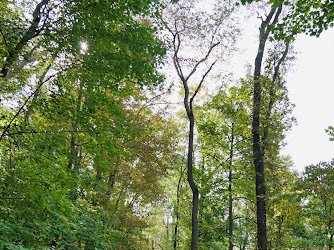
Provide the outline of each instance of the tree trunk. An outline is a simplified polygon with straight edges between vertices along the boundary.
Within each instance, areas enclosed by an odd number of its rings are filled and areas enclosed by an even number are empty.
[[[168,248],[169,238],[169,213],[167,210],[167,214],[166,219],[167,217],[166,222],[166,239],[167,237],[166,244],[166,248]]]
[[[330,242],[328,248],[330,250],[332,250],[333,242],[333,235],[334,234],[330,233]]]
[[[174,51],[173,60],[175,68],[179,77],[182,82],[185,91],[184,98],[184,105],[187,115],[189,122],[189,130],[188,153],[187,163],[188,177],[188,182],[193,194],[192,209],[192,229],[191,250],[197,250],[198,232],[198,208],[199,198],[198,189],[194,181],[193,176],[193,155],[194,133],[194,128],[195,120],[193,110],[193,101],[201,87],[203,82],[207,75],[211,70],[215,63],[216,62],[212,63],[208,70],[203,74],[200,82],[190,98],[190,93],[188,83],[189,78],[194,74],[197,69],[199,65],[206,61],[214,48],[219,45],[219,42],[211,45],[206,55],[199,61],[195,65],[187,77],[183,76],[182,68],[179,62],[178,55],[181,41],[179,32],[177,31],[174,33],[170,28],[169,30],[173,36],[173,41]]]
[[[265,197],[266,197],[265,181],[264,170],[264,153],[261,147],[260,130],[260,120],[261,96],[260,73],[263,55],[263,51],[265,46],[265,41],[260,41],[258,52],[255,62],[254,82],[253,111],[252,131],[253,139],[253,159],[255,168],[256,180],[256,189],[257,223],[257,248],[260,250],[266,250],[267,248],[266,207]]]
[[[198,205],[199,201],[198,194],[198,189],[194,181],[193,176],[193,152],[194,130],[194,116],[192,110],[187,114],[189,114],[188,119],[189,117],[189,134],[188,155],[188,160],[187,164],[188,174],[188,182],[192,191],[193,195],[192,208],[192,230],[191,249],[193,250],[197,250],[198,232]]]
[[[261,87],[261,68],[265,46],[269,34],[270,34],[272,25],[277,23],[280,14],[282,9],[282,4],[278,7],[273,5],[270,12],[265,20],[262,21],[260,28],[259,43],[258,52],[255,60],[255,64],[253,86],[253,105],[252,128],[253,152],[253,160],[255,168],[256,182],[256,195],[257,217],[257,250],[267,250],[267,238],[266,215],[266,190],[265,183],[264,160],[264,151],[261,144],[262,144],[260,133],[261,95],[262,88]],[[271,20],[274,16],[274,19],[271,23]]]
[[[232,123],[231,134],[230,149],[230,153],[229,172],[228,180],[229,182],[229,188],[228,186],[229,192],[229,230],[228,228],[229,234],[229,250],[233,250],[233,244],[232,240],[233,234],[233,205],[232,186],[232,177],[233,173],[232,169],[233,165],[234,137],[234,123]]]
[[[332,250],[333,248],[333,235],[332,228],[331,226],[333,221],[332,220],[332,210],[333,204],[330,205],[329,213],[330,217],[328,225],[328,229],[330,233],[330,241],[328,247],[329,250]]]
[[[81,160],[78,156],[79,150],[76,140],[75,136],[76,136],[78,131],[79,117],[79,112],[80,114],[82,108],[83,90],[83,84],[81,80],[79,79],[78,99],[77,102],[75,112],[74,110],[74,115],[72,125],[73,132],[71,132],[70,153],[68,167],[69,170],[77,170],[79,166]]]
[[[178,238],[177,240],[178,229],[179,217],[179,213],[177,212],[176,218],[176,222],[174,230],[174,243],[173,247],[174,245],[174,250],[178,249],[177,248],[177,244]]]
[[[39,35],[39,34],[42,30],[45,27],[39,27],[39,25],[41,21],[41,11],[43,10],[44,6],[46,6],[50,0],[42,0],[36,7],[33,13],[33,19],[28,29],[23,35],[21,39],[16,45],[13,49],[8,51],[8,56],[5,61],[1,70],[0,75],[2,78],[6,78],[10,68],[13,64],[18,56],[31,39]]]
[[[174,231],[174,235],[173,240],[174,238],[174,243],[173,245],[175,250],[177,249],[178,233],[178,227],[180,215],[179,212],[180,194],[181,183],[182,179],[183,173],[185,169],[182,169],[182,165],[181,167],[180,176],[178,181],[177,190],[176,199],[177,197],[175,211],[176,219]]]

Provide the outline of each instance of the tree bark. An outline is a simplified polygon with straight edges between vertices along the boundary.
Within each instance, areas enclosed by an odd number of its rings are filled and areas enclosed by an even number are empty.
[[[17,57],[32,38],[38,36],[43,29],[43,27],[39,28],[39,27],[41,20],[41,12],[44,6],[46,6],[50,0],[42,0],[36,7],[33,13],[33,19],[31,24],[27,31],[24,33],[21,39],[16,45],[13,49],[9,49],[7,58],[3,65],[0,75],[2,78],[6,78],[7,75],[11,66],[12,66],[15,61]]]
[[[183,174],[183,173],[185,169],[182,169],[182,165],[181,167],[180,176],[178,181],[177,190],[176,199],[177,197],[175,211],[176,219],[174,231],[174,242],[173,247],[174,245],[174,250],[178,249],[177,248],[178,236],[178,229],[179,219],[180,217],[179,210],[180,196],[181,182]]]
[[[253,152],[253,160],[255,168],[256,182],[256,196],[257,218],[257,250],[267,250],[267,237],[266,214],[266,191],[265,182],[264,159],[264,151],[261,144],[262,144],[260,133],[261,124],[260,126],[261,102],[261,68],[266,42],[271,31],[271,27],[278,22],[278,18],[282,9],[282,4],[278,6],[273,5],[270,12],[265,20],[263,20],[260,27],[260,31],[258,52],[255,60],[255,64],[253,86],[253,105],[252,128]],[[271,21],[273,17],[275,19],[272,21]]]
[[[173,50],[174,48],[173,62],[177,73],[182,83],[185,92],[184,97],[184,105],[187,115],[189,122],[188,152],[187,162],[188,178],[188,182],[193,194],[192,211],[192,227],[191,250],[197,250],[198,232],[198,210],[199,196],[198,189],[194,181],[193,174],[193,155],[194,133],[194,128],[195,120],[193,110],[193,101],[200,89],[204,80],[207,75],[211,70],[216,62],[212,63],[208,70],[203,74],[201,80],[193,94],[191,96],[189,90],[188,81],[190,78],[196,71],[200,64],[206,61],[214,48],[219,45],[220,41],[211,45],[206,55],[194,65],[191,71],[185,78],[182,69],[182,67],[179,62],[178,54],[180,49],[181,43],[181,38],[176,26],[175,27],[175,32],[168,27],[167,28],[173,36]]]
[[[188,157],[188,161],[187,165],[188,171],[188,182],[192,191],[193,195],[192,210],[192,229],[191,248],[192,250],[196,250],[197,248],[198,234],[198,189],[194,181],[193,174],[193,152],[194,130],[194,116],[192,111],[191,111],[189,116],[189,126]]]
[[[229,188],[229,230],[228,228],[229,234],[229,250],[233,250],[233,244],[232,240],[233,234],[233,205],[232,186],[232,179],[233,171],[232,169],[233,165],[234,145],[234,123],[232,123],[231,133],[230,150],[229,174],[228,178],[229,184],[228,190]]]

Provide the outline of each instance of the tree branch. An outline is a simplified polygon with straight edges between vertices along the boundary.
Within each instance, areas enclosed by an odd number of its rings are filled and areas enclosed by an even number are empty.
[[[35,37],[39,35],[42,29],[38,29],[41,19],[41,9],[46,5],[47,5],[50,0],[42,0],[36,7],[33,13],[33,19],[30,26],[26,32],[24,34],[19,42],[18,42],[13,50],[9,51],[9,54],[6,60],[3,65],[1,72],[1,77],[5,79],[9,71],[9,67],[14,63],[16,56],[18,56],[21,52],[23,48],[27,45],[28,41]]]
[[[197,62],[193,68],[193,69],[185,80],[188,81],[191,76],[195,73],[198,67],[202,62],[206,61],[213,49],[220,44],[220,42],[216,42],[218,43],[213,44],[209,49],[207,53],[204,58],[203,58],[199,61]]]
[[[5,36],[2,30],[0,28],[0,32],[2,36],[5,43],[6,47],[8,47],[8,44]]]
[[[197,94],[202,85],[203,82],[208,73],[211,71],[214,65],[217,61],[216,59],[215,63],[214,61],[209,68],[204,75],[203,75],[201,80],[198,86],[190,100],[191,104],[193,100]]]
[[[0,137],[0,142],[4,136],[7,132],[14,120],[15,120],[26,105],[32,96],[33,96],[38,92],[45,82],[49,81],[54,75],[51,76],[44,81],[43,80],[45,77],[47,73],[51,66],[51,63],[43,73],[39,79],[39,83],[34,92],[30,94],[30,95],[23,104],[11,120],[5,128],[2,133]]]

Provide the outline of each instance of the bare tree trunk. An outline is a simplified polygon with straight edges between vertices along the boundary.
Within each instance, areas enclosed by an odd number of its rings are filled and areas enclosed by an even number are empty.
[[[180,215],[179,211],[180,195],[181,183],[183,175],[185,169],[181,168],[183,167],[181,165],[180,172],[180,176],[178,181],[177,190],[176,199],[177,197],[175,211],[176,219],[174,231],[174,242],[173,247],[174,245],[174,250],[178,249],[177,248],[178,236],[178,227]]]
[[[193,156],[194,134],[194,128],[195,120],[193,110],[193,102],[201,87],[204,80],[213,67],[216,62],[217,61],[213,62],[207,71],[203,74],[200,82],[197,86],[196,89],[191,96],[190,93],[188,82],[191,76],[195,73],[199,66],[201,64],[206,61],[214,48],[219,45],[220,42],[215,43],[211,44],[207,53],[204,57],[195,64],[192,69],[190,73],[186,77],[183,73],[182,67],[179,62],[179,58],[178,54],[180,49],[181,41],[181,36],[175,25],[175,31],[171,30],[168,26],[167,28],[173,36],[173,46],[174,50],[173,61],[176,71],[182,83],[185,92],[184,97],[184,105],[187,115],[189,122],[189,129],[188,152],[187,162],[188,178],[188,182],[193,194],[192,211],[192,229],[191,250],[197,250],[198,232],[198,204],[199,202],[198,189],[194,181],[193,174]]]
[[[193,195],[192,210],[192,229],[191,248],[193,250],[197,250],[198,232],[198,189],[194,181],[193,174],[193,152],[194,130],[194,118],[192,110],[188,115],[189,121],[189,131],[188,152],[188,160],[187,164],[188,174],[188,182],[192,191]]]
[[[331,217],[329,220],[328,227],[328,229],[330,233],[330,241],[328,247],[329,250],[332,250],[333,246],[333,233],[331,229],[333,228],[331,226],[333,221]],[[329,213],[330,217],[332,214],[332,210],[333,204],[330,205]]]
[[[233,165],[234,145],[234,123],[232,123],[231,133],[230,150],[229,174],[228,178],[229,184],[228,190],[229,188],[229,230],[228,228],[229,234],[229,250],[233,250],[233,244],[232,240],[233,234],[233,205],[232,186],[232,177],[233,173],[232,169]]]

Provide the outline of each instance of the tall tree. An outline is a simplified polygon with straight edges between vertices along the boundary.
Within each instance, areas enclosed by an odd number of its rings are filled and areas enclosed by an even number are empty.
[[[272,74],[272,79],[269,80],[271,86],[269,93],[269,101],[266,108],[267,111],[263,111],[264,107],[263,100],[263,95],[262,91],[264,82],[261,72],[262,64],[264,56],[266,44],[270,36],[277,25],[282,12],[283,4],[282,0],[272,3],[269,13],[262,21],[260,26],[259,43],[257,55],[256,55],[253,80],[253,104],[252,129],[253,151],[253,159],[255,168],[256,184],[257,212],[257,235],[258,244],[257,248],[262,250],[267,248],[266,205],[265,163],[265,153],[268,148],[268,144],[267,139],[270,126],[269,127],[273,104],[276,102],[274,95],[276,91],[274,86],[275,86],[277,80],[280,80],[279,74],[280,68],[285,59],[289,49],[289,45],[293,37],[288,35],[284,40],[285,47],[280,56],[275,62]]]
[[[224,207],[228,207],[228,249],[232,249],[240,236],[235,235],[234,230],[235,218],[242,215],[235,211],[239,197],[247,197],[247,195],[240,190],[249,188],[245,186],[241,186],[247,181],[244,181],[242,176],[248,176],[247,172],[249,169],[245,160],[249,154],[245,149],[250,148],[249,112],[251,99],[249,98],[251,91],[250,85],[242,79],[237,85],[225,90],[225,87],[221,87],[216,95],[204,106],[200,121],[198,123],[201,146],[201,154],[207,159],[205,163],[215,170],[211,171],[207,170],[202,174],[209,171],[208,178],[213,178],[210,181],[205,178],[201,184],[202,188],[201,197],[210,197],[210,194],[227,196],[228,204],[222,203],[222,208],[217,210],[225,211]],[[221,185],[221,190],[210,186],[210,185]],[[205,207],[210,207],[211,204],[205,204]],[[204,213],[204,218],[207,217]]]
[[[174,53],[173,57],[174,65],[179,77],[182,82],[185,93],[184,96],[184,105],[189,121],[189,130],[188,153],[187,167],[188,173],[188,182],[193,194],[192,217],[192,232],[191,249],[197,249],[198,229],[198,188],[195,183],[193,173],[193,161],[194,139],[195,117],[194,118],[193,102],[204,81],[204,80],[207,75],[211,70],[215,62],[209,67],[203,75],[201,79],[194,92],[191,95],[190,92],[188,81],[193,73],[196,71],[198,66],[203,62],[207,60],[213,48],[218,45],[218,43],[211,45],[207,53],[194,67],[189,75],[185,76],[183,75],[182,68],[178,60],[178,52],[180,48],[181,39],[179,34],[177,30],[175,32],[171,31],[173,38]]]
[[[172,58],[174,67],[178,77],[182,84],[184,92],[184,96],[183,103],[185,108],[189,123],[188,150],[188,158],[187,162],[188,180],[189,185],[192,191],[193,198],[192,207],[192,226],[191,249],[197,249],[198,235],[198,188],[195,182],[193,172],[194,130],[195,126],[194,105],[194,100],[202,86],[205,79],[217,61],[212,62],[206,68],[201,69],[202,73],[196,77],[200,79],[198,84],[194,86],[194,91],[191,90],[190,81],[191,77],[194,77],[195,72],[199,70],[208,60],[213,51],[220,43],[219,38],[223,24],[230,16],[231,10],[228,6],[224,6],[221,13],[216,16],[213,14],[204,13],[196,7],[196,1],[186,2],[180,1],[178,6],[168,15],[168,20],[163,22],[168,30],[172,37]],[[201,52],[205,47],[207,51],[202,54],[197,53],[190,58],[183,58],[185,52],[181,50],[186,50],[193,46],[199,47]],[[193,40],[200,37],[198,42]],[[189,74],[184,72],[189,69]],[[210,39],[201,39],[208,37]]]

